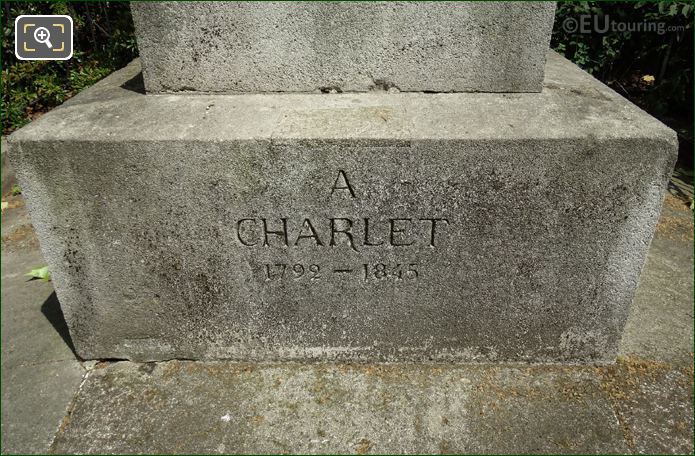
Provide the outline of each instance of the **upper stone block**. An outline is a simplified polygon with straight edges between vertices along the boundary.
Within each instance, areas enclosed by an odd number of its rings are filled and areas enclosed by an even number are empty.
[[[190,91],[209,92],[271,92],[364,91],[395,88],[402,91],[467,92],[540,92],[542,85],[545,61],[555,10],[555,2],[133,2],[132,6],[146,89],[150,93]]]

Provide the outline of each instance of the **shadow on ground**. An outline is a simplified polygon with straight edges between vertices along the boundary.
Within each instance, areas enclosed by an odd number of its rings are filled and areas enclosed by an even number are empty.
[[[144,94],[146,93],[144,84],[144,80],[142,71],[135,76],[121,85],[121,88],[132,91],[137,93]]]
[[[41,312],[46,318],[73,353],[77,357],[76,351],[70,335],[69,330],[64,318],[56,293],[54,291],[41,306]]]

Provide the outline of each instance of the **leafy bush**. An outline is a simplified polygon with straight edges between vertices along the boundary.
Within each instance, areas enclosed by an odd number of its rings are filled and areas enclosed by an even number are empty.
[[[681,163],[690,168],[692,164],[693,126],[693,7],[691,2],[558,2],[551,47],[565,56],[668,125],[679,133]],[[571,29],[586,17],[593,24],[595,20],[598,26],[590,26],[590,34]],[[606,19],[624,27],[607,27]]]
[[[7,134],[29,122],[38,115],[60,104],[80,91],[124,65],[137,55],[137,48],[128,4],[123,2],[93,2],[77,3],[63,2],[4,2],[1,11],[4,37],[2,50],[4,66],[2,72],[3,96],[2,110],[3,132]],[[20,14],[69,14],[74,20],[74,47],[73,58],[67,61],[18,61],[14,54],[14,19]]]

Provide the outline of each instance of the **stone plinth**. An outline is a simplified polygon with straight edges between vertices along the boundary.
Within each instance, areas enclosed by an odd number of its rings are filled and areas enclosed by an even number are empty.
[[[551,53],[541,94],[402,94],[144,95],[136,90],[140,65],[134,63],[10,136],[10,151],[77,351],[83,358],[291,360],[607,362],[613,360],[676,155],[676,136],[672,131],[564,59]]]
[[[132,2],[132,8],[147,91],[152,93],[197,91],[208,92],[296,92],[384,90],[454,92],[539,92],[542,86],[544,64],[554,18],[555,2]]]

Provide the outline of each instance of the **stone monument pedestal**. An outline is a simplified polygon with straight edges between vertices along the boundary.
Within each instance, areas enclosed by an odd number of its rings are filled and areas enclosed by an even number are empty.
[[[147,93],[216,92],[232,93],[265,92],[361,92],[391,88],[403,91],[457,92],[536,92],[541,91],[546,52],[556,4],[546,1],[524,2],[413,2],[409,1],[365,2],[339,1],[261,2],[242,1],[238,2],[131,2]]]
[[[144,362],[174,358],[261,360],[612,362],[676,156],[676,134],[563,58],[550,53],[541,93],[396,93],[184,95],[144,95],[138,63],[132,63],[9,137],[10,151],[78,354],[84,358],[125,358]]]

